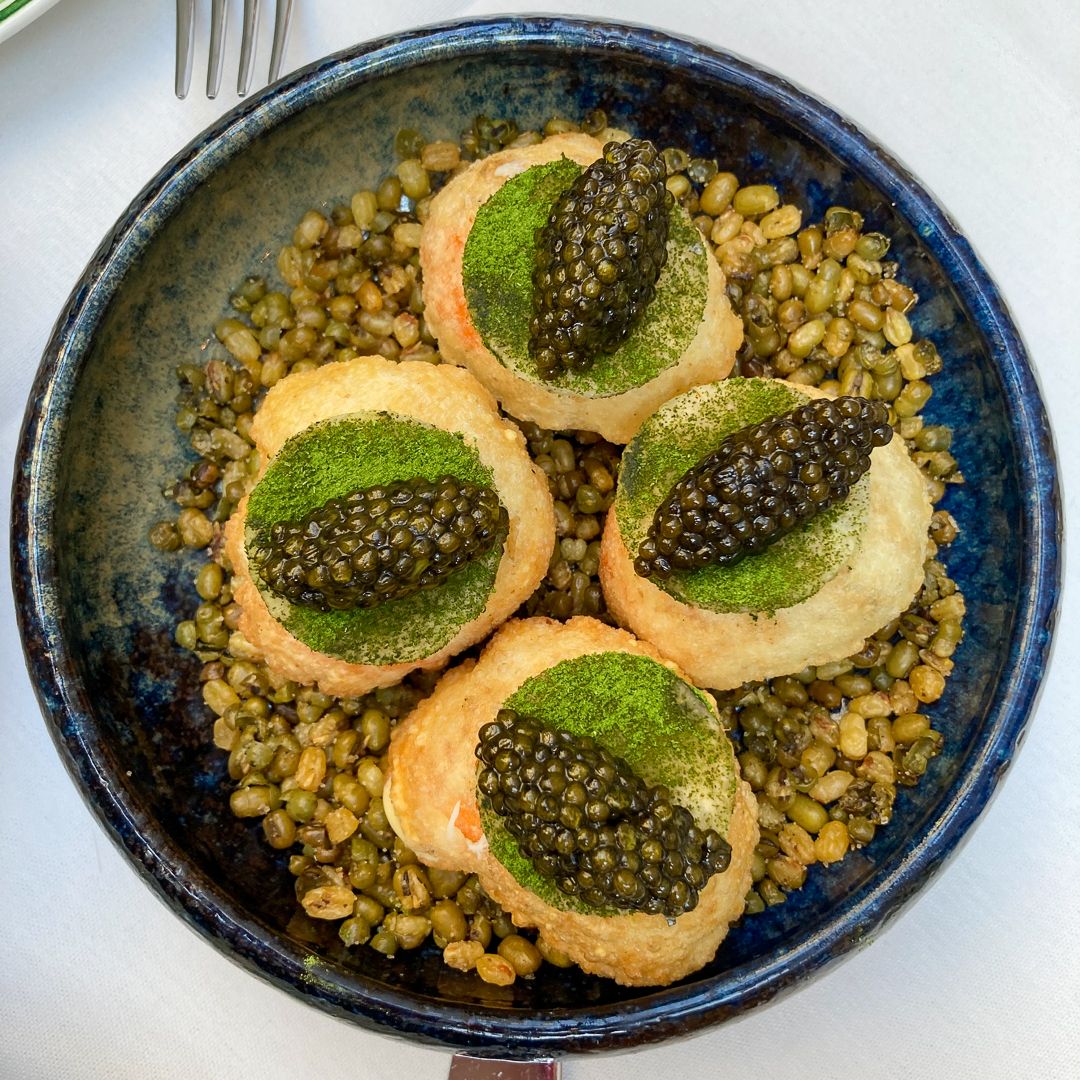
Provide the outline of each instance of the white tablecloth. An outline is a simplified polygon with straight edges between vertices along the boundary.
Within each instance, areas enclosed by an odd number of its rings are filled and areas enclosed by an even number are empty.
[[[1080,874],[1076,838],[1080,812],[1080,726],[1073,694],[1080,627],[1065,598],[1052,670],[1024,747],[996,801],[958,858],[880,939],[784,1001],[701,1037],[624,1055],[570,1059],[565,1080],[675,1076],[855,1078],[1080,1077]],[[623,0],[618,16],[700,37],[785,74],[850,116],[908,164],[952,211],[1004,291],[1031,348],[1055,425],[1069,507],[1077,491],[1080,241],[1080,23],[1075,0],[763,3],[684,0],[670,6]],[[185,927],[138,880],[83,806],[47,736],[25,674],[7,584],[0,593],[0,649],[7,680],[0,715],[0,1077],[155,1078],[401,1077],[442,1080],[449,1055],[390,1040],[332,1019],[238,969]],[[0,428],[4,469],[11,465],[26,394],[54,318],[101,237],[151,174],[237,99],[230,90],[209,102],[197,90],[205,66],[206,29],[199,41],[193,94],[183,103],[172,96],[173,5],[125,0],[64,0],[0,47]],[[359,41],[427,22],[533,5],[416,0],[380,4],[323,0],[298,3],[286,71]],[[547,10],[613,17],[617,6],[581,0],[576,6],[547,2]],[[264,73],[270,46],[266,25],[257,63]],[[224,86],[236,70],[234,39]]]

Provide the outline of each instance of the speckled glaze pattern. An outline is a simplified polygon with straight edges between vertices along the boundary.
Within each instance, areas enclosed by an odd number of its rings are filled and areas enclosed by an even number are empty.
[[[967,242],[918,181],[855,127],[781,78],[705,46],[641,28],[549,18],[503,18],[440,26],[359,47],[307,67],[228,114],[163,169],[105,238],[58,320],[29,400],[13,488],[13,577],[27,660],[49,728],[68,769],[105,829],[163,901],[240,965],[333,1014],[413,1039],[518,1056],[632,1047],[720,1023],[803,982],[878,931],[939,869],[986,805],[1019,744],[1047,660],[1059,591],[1060,512],[1053,444],[1036,382],[1007,307]],[[419,127],[428,138],[455,137],[480,111],[534,125],[553,113],[576,116],[598,105],[620,126],[718,159],[746,182],[772,182],[816,216],[834,201],[862,209],[871,226],[892,235],[906,277],[923,297],[914,319],[916,334],[933,338],[947,362],[926,415],[958,427],[954,449],[969,482],[951,491],[948,504],[964,530],[948,561],[971,604],[959,667],[934,715],[948,742],[919,788],[901,791],[894,821],[868,848],[829,868],[816,868],[805,890],[736,929],[711,965],[677,985],[648,993],[553,969],[508,988],[491,987],[446,968],[434,948],[390,963],[369,949],[350,951],[297,918],[285,861],[228,810],[223,755],[212,747],[194,665],[171,644],[174,620],[194,607],[188,586],[199,556],[161,557],[145,540],[148,526],[169,513],[161,492],[189,458],[174,424],[177,362],[196,359],[236,282],[254,269],[272,270],[274,253],[308,205],[327,205],[379,180],[400,125]]]

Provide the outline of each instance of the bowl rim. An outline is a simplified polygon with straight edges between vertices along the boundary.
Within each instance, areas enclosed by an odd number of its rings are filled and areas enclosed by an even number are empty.
[[[57,319],[32,386],[20,436],[12,488],[12,581],[26,662],[46,723],[66,768],[99,822],[159,898],[226,956],[246,969],[342,1018],[414,1040],[519,1056],[610,1049],[655,1042],[721,1022],[792,988],[880,930],[936,873],[989,803],[1023,736],[1048,661],[1060,590],[1061,508],[1052,433],[1027,351],[999,290],[954,222],[912,173],[850,121],[785,78],[706,43],[638,25],[551,16],[491,16],[434,24],[355,46],[308,65],[233,108],[167,163],[134,199],[93,255]],[[887,873],[848,896],[814,932],[794,945],[710,977],[644,992],[632,1001],[583,1009],[511,1010],[449,1003],[346,973],[240,911],[224,890],[185,862],[183,852],[137,804],[106,749],[94,740],[93,710],[63,639],[52,536],[60,455],[72,393],[95,331],[126,272],[188,192],[266,131],[313,104],[363,82],[445,58],[468,59],[497,47],[604,53],[691,70],[758,99],[780,115],[793,115],[804,132],[886,195],[938,260],[982,339],[1004,384],[1029,537],[1023,548],[1020,599],[1007,661],[969,770],[915,848],[887,863]]]

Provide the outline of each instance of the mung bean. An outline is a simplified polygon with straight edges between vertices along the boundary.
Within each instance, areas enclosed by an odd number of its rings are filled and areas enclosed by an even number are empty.
[[[509,934],[501,940],[498,947],[498,955],[510,963],[518,977],[529,977],[539,969],[543,959],[542,955],[535,945],[526,938],[516,934]]]
[[[777,190],[770,185],[761,184],[743,187],[736,191],[732,200],[734,210],[745,217],[751,217],[763,215],[774,209],[779,205],[780,199]]]

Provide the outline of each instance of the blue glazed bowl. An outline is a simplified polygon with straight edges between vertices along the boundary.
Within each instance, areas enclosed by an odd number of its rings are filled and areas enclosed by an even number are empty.
[[[905,169],[843,118],[778,77],[710,48],[640,28],[548,18],[482,20],[432,28],[351,50],[302,70],[229,114],[164,168],[105,238],[58,320],[30,399],[14,483],[13,572],[25,649],[47,722],[71,775],[109,834],[162,900],[224,953],[276,985],[336,1015],[411,1038],[519,1056],[624,1047],[675,1036],[720,1022],[798,985],[878,930],[940,868],[989,801],[1021,738],[1047,658],[1059,587],[1059,501],[1051,433],[1023,345],[996,287],[948,217]],[[212,747],[196,669],[171,643],[178,612],[191,615],[189,583],[199,557],[164,558],[146,543],[147,528],[167,512],[160,492],[186,465],[185,447],[174,427],[177,362],[196,355],[236,283],[285,241],[304,209],[374,184],[393,157],[393,135],[402,125],[454,139],[476,113],[515,117],[526,127],[555,114],[579,115],[599,105],[615,124],[719,160],[746,182],[772,182],[814,216],[834,202],[862,209],[872,227],[891,235],[906,278],[923,298],[914,315],[916,335],[932,338],[947,361],[926,415],[956,428],[954,449],[969,482],[951,490],[948,504],[963,529],[947,560],[969,601],[967,632],[947,694],[933,711],[947,745],[918,788],[901,790],[894,821],[867,848],[812,874],[807,888],[735,929],[712,964],[675,986],[644,992],[553,968],[508,989],[490,987],[446,968],[434,950],[389,962],[371,950],[346,950],[334,939],[313,943],[293,919],[296,906],[284,860],[227,809],[223,754]]]

